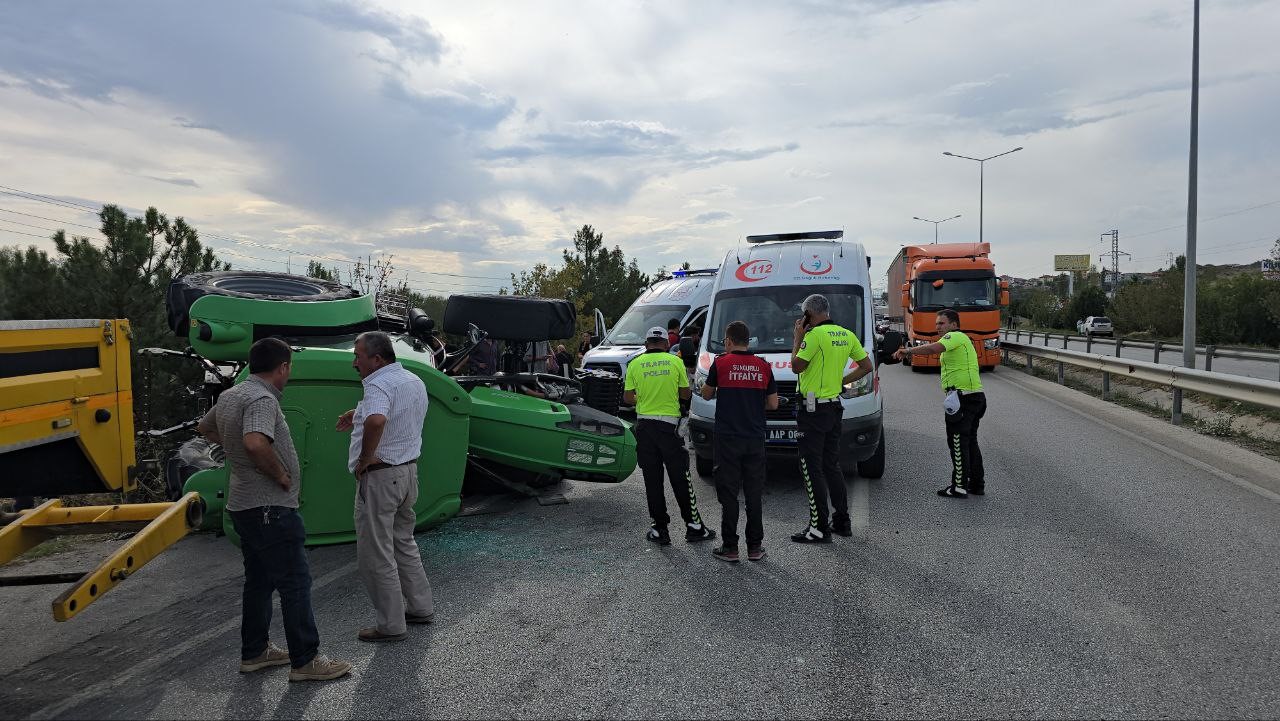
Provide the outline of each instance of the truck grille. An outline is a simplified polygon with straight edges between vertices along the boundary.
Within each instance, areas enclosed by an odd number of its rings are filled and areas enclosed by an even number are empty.
[[[766,411],[766,420],[781,421],[795,421],[800,403],[796,381],[775,381],[779,397],[779,408],[772,411]]]

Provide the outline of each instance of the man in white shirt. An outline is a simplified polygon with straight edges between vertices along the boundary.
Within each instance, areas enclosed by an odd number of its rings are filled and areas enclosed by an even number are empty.
[[[360,630],[358,637],[364,641],[402,641],[407,635],[407,623],[426,624],[433,620],[432,592],[413,533],[417,518],[414,508],[419,492],[417,463],[428,402],[424,382],[397,362],[391,339],[386,333],[377,331],[362,333],[355,342],[353,366],[362,378],[365,396],[355,409],[341,415],[335,429],[352,432],[349,455],[349,469],[356,477],[358,486],[355,504],[358,571],[376,610],[377,626]]]

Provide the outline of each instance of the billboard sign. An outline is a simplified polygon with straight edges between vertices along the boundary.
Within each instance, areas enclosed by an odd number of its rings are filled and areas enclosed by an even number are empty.
[[[1092,256],[1087,254],[1073,255],[1075,254],[1062,255],[1054,255],[1054,272],[1069,271],[1088,271],[1089,269]]]

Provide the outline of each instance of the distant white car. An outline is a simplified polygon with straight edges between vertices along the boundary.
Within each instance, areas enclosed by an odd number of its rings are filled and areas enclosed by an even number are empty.
[[[1078,322],[1077,327],[1079,333],[1086,336],[1092,336],[1096,335],[1107,336],[1113,336],[1113,330],[1112,323],[1108,317],[1102,316],[1090,316]]]

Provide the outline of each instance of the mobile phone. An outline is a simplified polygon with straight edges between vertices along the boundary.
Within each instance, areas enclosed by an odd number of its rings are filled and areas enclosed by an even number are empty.
[[[811,316],[810,311],[806,310],[803,313],[803,317],[804,325],[807,329],[811,324]]]

